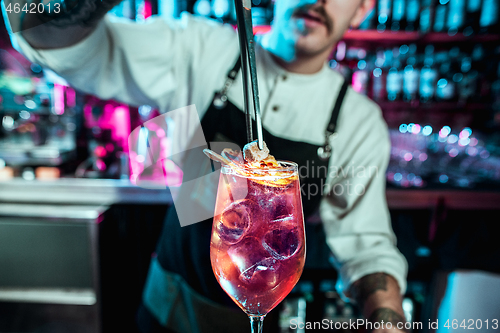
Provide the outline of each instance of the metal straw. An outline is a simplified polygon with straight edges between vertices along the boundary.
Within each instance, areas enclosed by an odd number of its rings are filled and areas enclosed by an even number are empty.
[[[243,81],[244,97],[244,105],[246,117],[247,138],[249,142],[253,141],[252,118],[252,111],[256,121],[258,142],[259,149],[264,149],[260,108],[257,80],[256,64],[251,11],[251,0],[235,0],[235,5],[237,21],[239,39],[241,54]],[[253,104],[253,111],[251,109],[250,104]],[[249,88],[249,80],[251,84]]]

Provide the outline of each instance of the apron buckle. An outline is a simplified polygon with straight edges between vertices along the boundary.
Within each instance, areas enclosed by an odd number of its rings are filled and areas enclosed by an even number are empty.
[[[213,102],[214,107],[218,109],[222,109],[226,107],[228,99],[226,95],[220,92],[217,92],[214,97]]]
[[[319,158],[324,161],[328,160],[332,155],[333,150],[330,144],[330,139],[333,139],[337,137],[337,133],[333,132],[334,133],[326,131],[325,136],[325,144],[321,147],[318,148],[317,153]]]
[[[324,161],[328,160],[331,157],[332,153],[332,149],[330,145],[328,144],[324,145],[326,146],[320,147],[318,148],[317,153],[319,158]]]

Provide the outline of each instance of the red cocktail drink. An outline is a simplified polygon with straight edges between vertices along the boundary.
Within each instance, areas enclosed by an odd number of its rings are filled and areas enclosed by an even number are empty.
[[[279,167],[267,168],[257,168],[223,165],[221,169],[211,241],[211,264],[217,280],[228,295],[250,316],[264,316],[286,297],[298,281],[303,270],[305,258],[305,239],[304,224],[297,165],[289,162],[280,162]]]

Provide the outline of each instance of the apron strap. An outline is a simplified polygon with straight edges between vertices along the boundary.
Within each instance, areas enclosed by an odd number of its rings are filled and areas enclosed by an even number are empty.
[[[338,95],[334,106],[332,112],[331,116],[330,121],[325,131],[325,144],[321,147],[318,148],[318,154],[319,158],[323,160],[327,160],[331,157],[332,153],[332,148],[330,144],[330,138],[337,136],[335,132],[336,130],[337,122],[340,111],[341,108],[349,86],[348,82],[344,79],[343,83]]]
[[[232,84],[236,77],[241,67],[241,58],[239,55],[232,69],[228,72],[226,80],[223,88],[219,91],[215,93],[212,103],[218,109],[222,109],[226,107],[228,99],[227,98],[227,93]]]
[[[228,72],[227,77],[229,79],[233,80],[236,78],[237,74],[239,71],[241,67],[241,58],[242,57],[238,56],[237,60],[232,69]]]
[[[331,119],[325,132],[329,134],[330,135],[334,133],[336,128],[338,116],[345,97],[347,92],[348,86],[348,84],[346,80],[344,80],[343,84],[339,92],[336,102],[332,111]]]

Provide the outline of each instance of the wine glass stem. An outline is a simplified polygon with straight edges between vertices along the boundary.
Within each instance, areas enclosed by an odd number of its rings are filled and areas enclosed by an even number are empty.
[[[251,325],[251,333],[262,333],[263,321],[265,316],[249,316]]]

